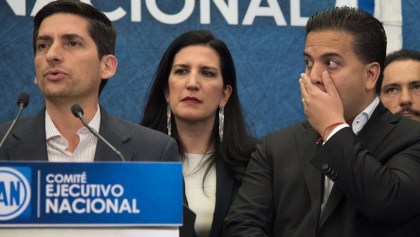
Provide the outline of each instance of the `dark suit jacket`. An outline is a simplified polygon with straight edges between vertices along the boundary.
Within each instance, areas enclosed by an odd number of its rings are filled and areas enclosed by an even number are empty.
[[[226,219],[224,236],[286,236],[290,237],[305,236],[354,236],[420,236],[419,228],[420,214],[420,123],[392,115],[380,103],[362,130],[357,137],[350,128],[344,128],[334,135],[324,145],[315,143],[320,135],[306,122],[302,123],[264,137],[248,166],[242,185]],[[322,195],[324,174],[335,182],[322,215],[320,210]]]
[[[111,116],[101,106],[101,116],[100,129],[99,133],[111,144],[122,153],[126,161],[179,161],[178,149],[175,140],[164,134],[142,126]],[[35,160],[48,161],[46,142],[45,123],[45,110],[43,110],[35,116],[30,118],[20,120],[16,125],[0,150],[0,160],[23,160],[28,161]],[[119,157],[105,144],[98,139],[94,161],[120,161]],[[4,135],[9,126],[10,122],[0,124],[0,134]]]
[[[218,237],[221,235],[223,227],[223,222],[235,197],[239,187],[239,182],[233,177],[232,173],[228,170],[224,161],[220,159],[216,159],[216,201],[212,224],[209,237]],[[196,235],[194,230],[195,218],[195,213],[188,208],[188,203],[184,192],[184,199],[185,203],[184,210],[184,226],[180,228],[180,237],[195,237]]]

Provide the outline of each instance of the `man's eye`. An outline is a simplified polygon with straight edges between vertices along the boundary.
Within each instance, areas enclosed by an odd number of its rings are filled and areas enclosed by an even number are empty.
[[[45,43],[38,43],[37,45],[37,49],[44,49],[48,47],[49,46]]]
[[[73,47],[81,45],[80,44],[80,43],[76,41],[69,41],[69,43],[68,44]]]
[[[393,94],[397,92],[397,88],[394,87],[390,87],[386,89],[385,92],[387,94]]]
[[[309,69],[313,67],[313,62],[311,60],[305,59],[305,62],[304,60],[306,67],[307,68]]]
[[[414,84],[412,87],[413,90],[420,90],[420,84]]]
[[[338,67],[338,65],[335,61],[329,60],[327,63],[327,67],[333,69]]]

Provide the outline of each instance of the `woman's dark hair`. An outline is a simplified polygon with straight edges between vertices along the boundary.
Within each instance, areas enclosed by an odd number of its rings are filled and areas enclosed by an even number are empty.
[[[168,47],[161,60],[155,73],[154,80],[149,91],[148,98],[146,103],[143,117],[141,121],[141,125],[166,133],[168,132],[166,125],[167,102],[164,96],[165,91],[168,87],[168,81],[175,55],[182,49],[189,46],[198,45],[204,45],[210,47],[216,51],[220,59],[220,64],[224,88],[229,84],[232,88],[232,93],[224,109],[224,134],[223,141],[220,142],[218,134],[218,126],[219,124],[218,111],[215,111],[216,114],[211,138],[211,142],[214,148],[214,158],[209,160],[210,164],[207,169],[206,174],[210,168],[215,162],[215,159],[223,159],[227,166],[234,175],[236,179],[240,180],[247,166],[251,154],[255,149],[254,139],[250,135],[244,119],[240,102],[237,91],[236,76],[236,72],[233,60],[229,50],[224,42],[214,37],[211,32],[203,30],[188,31],[176,38]],[[174,119],[172,119],[172,135],[178,143],[180,153],[184,158],[185,149],[182,142],[179,137]]]
[[[380,93],[380,86],[383,75],[384,63],[386,55],[387,40],[385,31],[381,22],[366,12],[345,6],[327,9],[319,12],[309,18],[306,27],[306,36],[312,31],[322,31],[329,30],[346,32],[350,34],[354,37],[353,48],[354,52],[362,62],[367,64],[374,62],[378,62],[381,70],[376,87],[376,92]]]
[[[38,11],[34,18],[33,44],[33,48],[35,55],[37,51],[36,44],[40,25],[44,19],[54,14],[61,13],[68,13],[77,15],[86,18],[89,23],[88,29],[90,35],[97,46],[99,59],[101,59],[104,55],[115,54],[116,35],[116,31],[111,22],[106,16],[105,14],[88,4],[78,1],[67,0],[63,1],[55,1],[46,5]],[[101,93],[108,80],[102,80],[100,87],[99,94]]]

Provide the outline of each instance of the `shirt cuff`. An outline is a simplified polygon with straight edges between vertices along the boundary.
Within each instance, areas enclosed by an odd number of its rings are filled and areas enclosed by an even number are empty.
[[[345,123],[345,124],[338,125],[338,126],[334,128],[327,138],[324,142],[324,143],[330,139],[333,135],[342,129],[347,127],[351,127],[349,125]]]

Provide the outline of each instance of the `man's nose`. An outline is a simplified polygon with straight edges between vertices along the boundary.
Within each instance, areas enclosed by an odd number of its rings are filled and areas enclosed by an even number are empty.
[[[62,48],[59,43],[55,42],[51,44],[47,50],[46,56],[46,60],[49,62],[57,62],[62,61]]]
[[[404,88],[402,90],[401,88],[400,101],[400,105],[403,106],[411,105],[412,103],[412,96],[409,90],[410,89]]]
[[[309,76],[313,84],[317,84],[322,85],[322,74],[325,70],[325,68],[322,64],[318,63],[314,63],[312,67],[307,73]]]

